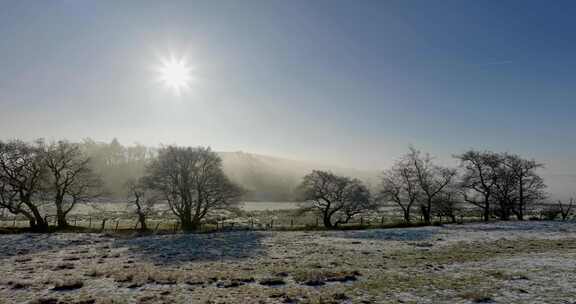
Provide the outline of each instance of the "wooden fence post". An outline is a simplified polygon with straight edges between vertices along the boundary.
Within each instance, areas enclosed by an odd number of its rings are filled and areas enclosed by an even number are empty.
[[[117,232],[118,230],[119,220],[116,221],[115,230],[113,231]]]
[[[89,229],[91,229],[92,221],[91,215],[89,218]]]
[[[101,228],[101,232],[104,232],[105,228],[105,226],[107,219],[103,219],[102,221]]]

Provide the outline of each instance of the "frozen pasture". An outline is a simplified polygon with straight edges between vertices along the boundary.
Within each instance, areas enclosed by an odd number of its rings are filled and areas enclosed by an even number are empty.
[[[0,303],[576,303],[576,223],[544,222],[510,222],[480,223],[434,227],[348,231],[264,232],[247,231],[204,234],[182,234],[137,236],[63,233],[51,234],[0,234]]]

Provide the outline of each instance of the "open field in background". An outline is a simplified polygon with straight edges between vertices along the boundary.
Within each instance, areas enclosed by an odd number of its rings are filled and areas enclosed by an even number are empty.
[[[33,303],[574,303],[576,299],[576,222],[527,221],[513,222],[474,223],[436,227],[342,231],[242,231],[206,234],[178,234],[131,237],[124,234],[79,234],[73,233],[0,235],[0,274],[0,302],[17,303],[29,301]]]

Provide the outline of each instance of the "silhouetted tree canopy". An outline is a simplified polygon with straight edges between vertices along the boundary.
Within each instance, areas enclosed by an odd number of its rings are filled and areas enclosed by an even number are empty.
[[[78,144],[71,143],[66,141],[59,141],[47,145],[41,144],[43,159],[47,172],[44,182],[44,193],[47,199],[52,200],[55,206],[58,226],[62,228],[69,226],[66,219],[67,214],[80,202],[86,202],[93,198],[100,196],[102,183],[100,178],[94,173],[90,164],[90,160],[81,150]]]
[[[398,161],[389,169],[384,171],[382,177],[379,195],[379,199],[384,202],[393,202],[402,209],[404,221],[408,223],[411,222],[411,213],[413,206],[422,196],[419,189],[417,176],[414,168],[409,158],[404,157]]]
[[[310,202],[312,205],[303,207],[314,209],[320,212],[322,216],[324,226],[328,228],[337,227],[338,225],[348,223],[353,216],[369,210],[374,210],[378,207],[371,199],[370,192],[366,186],[359,180],[341,176],[337,176],[330,172],[315,170],[304,177],[299,189],[303,200]]]
[[[220,157],[208,148],[200,147],[196,148],[169,146],[159,150],[158,157],[151,162],[147,169],[146,182],[150,187],[160,192],[169,205],[174,214],[178,216],[185,231],[197,230],[201,222],[210,211],[221,209],[230,209],[238,204],[242,194],[242,189],[227,178],[222,169],[222,163]]]
[[[434,202],[438,202],[438,198],[447,187],[452,183],[453,183],[457,175],[457,171],[455,169],[444,167],[434,164],[432,158],[427,154],[422,155],[422,153],[414,148],[411,147],[409,153],[405,155],[405,157],[410,165],[416,176],[417,183],[422,194],[420,205],[421,212],[424,218],[425,223],[430,224],[432,219],[432,214]]]
[[[18,140],[14,140],[6,142],[0,141],[0,205],[10,211],[11,213],[25,216],[28,220],[31,228],[37,231],[46,231],[48,228],[48,223],[45,215],[41,213],[39,195],[41,194],[43,183],[47,173],[42,151],[38,143],[31,144]]]

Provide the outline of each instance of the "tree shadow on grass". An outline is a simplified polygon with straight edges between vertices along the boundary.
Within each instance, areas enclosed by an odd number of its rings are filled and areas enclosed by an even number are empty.
[[[436,227],[425,227],[421,228],[404,228],[382,229],[377,229],[353,231],[341,231],[337,237],[357,239],[379,240],[398,241],[422,241],[430,239],[439,232],[440,228]]]
[[[458,226],[452,226],[448,228],[454,230],[473,231],[475,232],[480,231],[488,232],[497,231],[509,232],[520,231],[550,232],[556,232],[576,230],[576,223],[572,222],[550,221],[497,221],[499,222],[478,223],[474,223]]]
[[[153,262],[159,264],[170,264],[183,262],[206,261],[234,260],[243,259],[265,254],[265,248],[262,243],[262,239],[266,237],[262,232],[245,231],[243,232],[230,232],[203,234],[185,234],[154,236],[145,237],[123,240],[118,240],[114,243],[116,247],[127,247],[132,254]]]
[[[105,240],[97,235],[91,234],[45,234],[26,233],[22,234],[8,234],[0,235],[0,259],[9,258],[14,256],[32,254],[48,251],[57,251],[68,248],[72,248],[77,246],[94,244]]]

